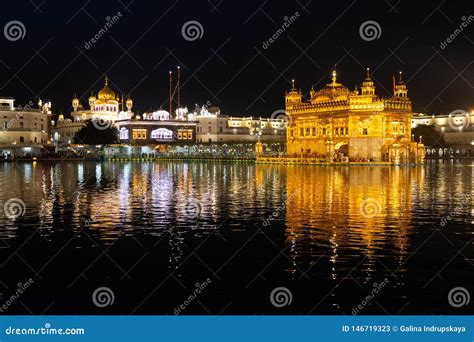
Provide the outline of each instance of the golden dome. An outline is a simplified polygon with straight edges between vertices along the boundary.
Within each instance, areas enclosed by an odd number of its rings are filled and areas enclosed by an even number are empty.
[[[313,93],[311,101],[312,103],[316,102],[329,101],[345,99],[350,95],[349,89],[341,84],[336,82],[336,73],[335,69],[332,73],[332,82],[328,84],[318,91]]]
[[[98,92],[98,99],[104,101],[111,100],[115,100],[116,96],[114,92],[108,87],[108,79],[106,75],[105,78],[105,84],[103,88]]]

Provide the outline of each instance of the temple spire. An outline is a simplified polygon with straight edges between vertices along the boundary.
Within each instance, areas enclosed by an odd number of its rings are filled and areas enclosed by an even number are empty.
[[[337,82],[336,64],[335,63],[334,68],[332,72],[332,83],[334,86]]]

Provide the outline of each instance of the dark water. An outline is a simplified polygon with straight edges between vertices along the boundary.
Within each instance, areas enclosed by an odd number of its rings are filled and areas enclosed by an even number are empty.
[[[474,166],[470,163],[452,162],[430,162],[420,167],[340,167],[286,166],[221,163],[100,163],[84,162],[0,164],[2,208],[11,198],[20,199],[25,203],[24,215],[12,219],[0,214],[1,303],[9,302],[3,314],[173,314],[184,303],[181,314],[351,314],[359,304],[358,314],[472,314],[473,303],[457,308],[449,305],[448,292],[455,287],[463,287],[473,295],[474,234],[472,189]],[[93,304],[93,292],[100,287],[109,287],[114,295],[114,304],[101,308]],[[269,296],[276,287],[286,287],[292,294],[292,302],[282,307],[273,306]],[[31,278],[34,282],[13,301],[8,299]]]

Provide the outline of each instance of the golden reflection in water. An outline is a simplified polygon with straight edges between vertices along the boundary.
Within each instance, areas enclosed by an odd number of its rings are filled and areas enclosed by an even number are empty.
[[[343,262],[350,258],[363,257],[363,268],[369,280],[377,262],[382,262],[378,257],[390,256],[399,266],[402,272],[407,253],[408,237],[412,216],[412,196],[423,187],[424,169],[420,167],[320,167],[289,166],[286,170],[286,213],[287,241],[291,246],[291,256],[296,263],[301,254],[307,256],[308,252],[315,261],[323,253],[327,253],[333,269],[332,279],[338,278],[337,269],[338,262]]]

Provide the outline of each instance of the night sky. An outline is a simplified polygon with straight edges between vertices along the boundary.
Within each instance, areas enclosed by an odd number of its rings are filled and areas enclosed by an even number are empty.
[[[388,96],[392,89],[392,75],[402,69],[416,112],[445,113],[458,109],[473,109],[474,63],[474,18],[453,41],[443,49],[439,46],[474,12],[470,1],[408,1],[404,0],[352,1],[221,1],[170,1],[120,0],[96,1],[19,0],[8,2],[8,8],[1,14],[0,95],[15,97],[19,106],[39,98],[52,100],[54,113],[70,113],[72,96],[76,93],[86,107],[91,90],[95,93],[103,86],[103,74],[109,75],[112,89],[118,93],[130,93],[135,102],[134,111],[143,112],[151,109],[168,108],[168,71],[182,65],[182,102],[191,107],[196,103],[220,106],[223,114],[269,117],[273,111],[284,108],[284,93],[293,78],[306,95],[312,86],[318,88],[329,82],[331,69],[337,63],[338,80],[351,90],[365,78],[365,67],[372,68],[378,95]],[[199,21],[203,28],[202,38],[192,41],[185,40],[182,34],[182,25],[191,20]],[[358,28],[366,21],[375,21],[381,28],[380,37],[369,41],[362,39]],[[25,37],[7,40],[3,28],[12,21],[20,21],[26,29]],[[262,45],[297,11],[299,16],[266,50]],[[106,24],[108,18],[120,13],[121,17],[87,50],[85,46]]]

